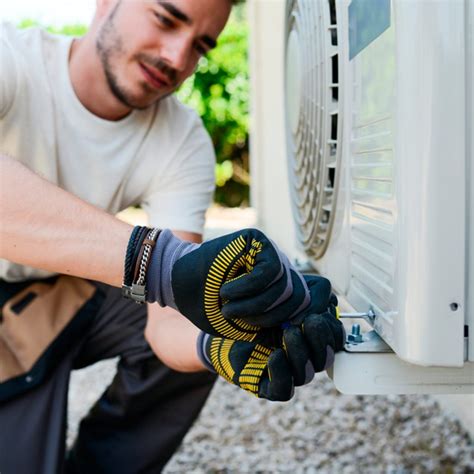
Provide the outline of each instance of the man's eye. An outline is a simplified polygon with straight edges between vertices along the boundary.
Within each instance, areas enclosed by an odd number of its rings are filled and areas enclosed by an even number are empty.
[[[158,20],[163,26],[168,27],[173,27],[174,25],[173,21],[171,20],[167,17],[159,13],[156,13],[155,11],[155,15]]]
[[[198,43],[196,45],[195,43],[195,48],[198,53],[202,55],[205,55],[207,53],[207,49]]]

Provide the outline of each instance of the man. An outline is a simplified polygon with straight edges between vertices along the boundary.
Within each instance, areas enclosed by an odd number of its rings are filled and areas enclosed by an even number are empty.
[[[195,115],[169,95],[194,71],[199,58],[215,45],[231,10],[231,0],[118,1],[100,0],[88,34],[73,41],[34,30],[20,32],[8,25],[2,26],[0,94],[2,190],[1,219],[1,266],[3,319],[0,329],[0,467],[2,473],[60,472],[63,468],[67,385],[70,371],[109,357],[121,356],[115,379],[81,425],[79,434],[65,465],[68,472],[158,472],[164,466],[202,407],[214,382],[214,374],[202,371],[205,366],[253,393],[275,399],[282,383],[286,400],[292,393],[291,363],[298,368],[300,383],[306,378],[301,370],[309,358],[296,349],[288,362],[282,348],[269,349],[276,335],[281,344],[280,323],[294,314],[322,335],[313,364],[320,370],[326,365],[326,348],[338,349],[330,324],[301,316],[310,293],[322,308],[330,306],[330,287],[323,282],[306,281],[294,271],[265,237],[252,231],[198,247],[183,241],[200,243],[205,210],[212,196],[214,158],[211,143]],[[239,238],[247,238],[245,254],[239,256],[246,273],[242,275],[235,259],[225,275],[228,291],[224,310],[218,293],[219,321],[201,313],[207,303],[203,279],[216,260]],[[138,276],[144,263],[147,309],[121,297],[120,289],[124,279],[123,258],[126,248]],[[142,204],[153,227],[173,229],[173,233],[133,229],[111,215],[133,204]],[[258,361],[263,382],[253,388],[241,380],[259,353]],[[288,344],[302,348],[301,329],[297,324],[288,329]],[[265,312],[267,330],[261,330],[259,311]],[[257,264],[274,272],[251,272]],[[241,314],[252,319],[256,326],[237,319]],[[180,374],[168,368],[154,355],[153,351]],[[197,326],[211,334],[199,336]],[[130,285],[127,295],[137,297]],[[197,305],[198,294],[205,300]],[[146,245],[152,253],[148,261]]]

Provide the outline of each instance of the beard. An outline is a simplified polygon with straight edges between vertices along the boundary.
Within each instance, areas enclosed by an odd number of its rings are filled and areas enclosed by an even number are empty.
[[[103,70],[109,89],[116,99],[128,108],[142,110],[146,109],[158,101],[168,96],[174,92],[178,86],[177,79],[177,72],[169,66],[160,58],[154,58],[144,53],[138,53],[131,58],[135,62],[139,62],[154,67],[165,75],[171,83],[171,89],[161,95],[154,89],[145,82],[141,83],[142,92],[139,96],[124,85],[120,80],[114,66],[114,60],[127,57],[123,39],[119,34],[115,26],[115,18],[121,2],[119,1],[103,24],[98,34],[96,42],[96,48]]]

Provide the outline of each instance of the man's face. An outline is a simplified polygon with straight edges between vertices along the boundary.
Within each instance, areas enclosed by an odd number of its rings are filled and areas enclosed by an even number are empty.
[[[144,109],[171,93],[188,77],[193,73],[200,57],[214,46],[218,36],[224,27],[231,9],[231,0],[100,0],[96,19],[99,21],[96,38],[96,48],[111,92],[121,103],[131,108]]]

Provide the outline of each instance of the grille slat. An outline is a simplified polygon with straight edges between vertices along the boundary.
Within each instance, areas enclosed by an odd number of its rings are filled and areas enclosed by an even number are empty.
[[[341,151],[342,121],[342,103],[341,76],[338,23],[335,0],[287,0],[286,58],[286,83],[285,93],[286,105],[288,158],[291,192],[298,237],[305,251],[314,259],[322,258],[329,242],[334,219],[338,186]]]

